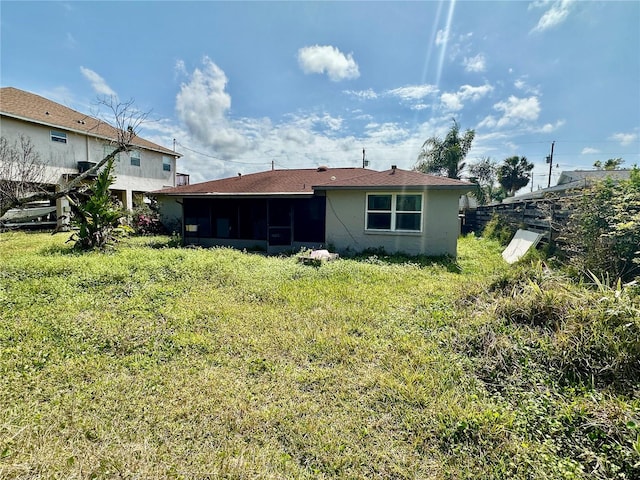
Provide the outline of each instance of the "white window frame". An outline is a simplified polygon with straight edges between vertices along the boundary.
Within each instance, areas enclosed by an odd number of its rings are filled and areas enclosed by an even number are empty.
[[[68,142],[67,135],[65,132],[50,130],[50,137],[51,141],[58,143],[66,144]]]
[[[412,233],[422,233],[423,229],[424,201],[424,194],[420,192],[371,192],[366,194],[365,215],[365,231],[370,232],[389,232]],[[412,214],[419,215],[419,229],[415,230],[409,229],[400,229],[396,227],[397,214]],[[420,209],[416,211],[407,211],[397,210],[397,198],[400,196],[420,196]],[[369,228],[369,213],[387,213],[391,216],[390,229]],[[391,210],[369,210],[369,196],[391,196]]]
[[[130,151],[130,162],[132,166],[140,167],[141,165],[141,154],[139,150],[134,149]],[[134,163],[134,161],[135,160],[138,162]]]

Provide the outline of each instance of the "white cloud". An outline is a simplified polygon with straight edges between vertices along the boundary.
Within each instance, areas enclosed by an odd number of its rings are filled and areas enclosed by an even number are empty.
[[[365,127],[368,138],[376,140],[386,144],[393,143],[405,139],[409,136],[409,132],[395,123],[389,122],[381,124],[373,123],[369,124]]]
[[[447,43],[449,35],[449,31],[447,30],[441,30],[443,29],[439,30],[438,29],[435,40],[435,45],[440,46]]]
[[[542,15],[537,24],[532,30],[532,32],[543,32],[559,25],[566,20],[573,6],[574,0],[559,0],[551,3],[551,7]],[[534,6],[545,5],[549,2],[545,2],[544,4],[534,4]]]
[[[177,76],[178,75],[182,76],[183,75],[187,75],[187,71],[186,66],[183,60],[180,59],[176,61],[174,68],[174,71]]]
[[[456,111],[461,110],[464,106],[458,93],[443,93],[441,96],[441,101],[445,109],[452,111]]]
[[[581,154],[585,155],[588,154],[596,154],[600,153],[600,150],[590,147],[585,147],[581,152]]]
[[[478,123],[478,128],[487,128],[491,129],[497,126],[498,121],[497,120],[494,116],[490,115],[486,116],[483,120]]]
[[[615,133],[609,138],[611,139],[620,142],[621,146],[627,146],[634,142],[638,139],[638,135],[635,133]]]
[[[241,134],[229,125],[225,116],[231,105],[231,97],[225,90],[227,78],[223,71],[207,57],[203,57],[202,69],[196,68],[190,76],[187,82],[182,84],[176,98],[176,109],[178,116],[192,135],[203,144],[215,147],[240,150],[246,146],[246,142]]]
[[[554,124],[548,123],[543,125],[540,129],[539,131],[542,133],[550,133],[556,130],[565,124],[565,120],[559,120]]]
[[[486,60],[483,54],[479,54],[473,57],[465,57],[463,63],[464,67],[467,72],[484,72],[486,69]]]
[[[373,90],[370,87],[369,89],[360,91],[346,90],[342,93],[352,96],[365,100],[369,100],[376,99],[378,98],[378,94]]]
[[[351,54],[346,55],[334,46],[322,46],[316,45],[301,48],[298,52],[298,61],[300,66],[305,74],[316,73],[321,74],[326,73],[331,81],[337,81],[358,78],[360,75],[358,66]]]
[[[463,101],[467,100],[476,101],[482,98],[488,94],[493,90],[493,86],[485,84],[485,85],[475,87],[470,85],[464,85],[455,93],[448,92],[441,95],[441,102],[446,110],[455,111],[461,110],[464,106]]]
[[[419,100],[438,92],[438,88],[434,85],[426,84],[420,85],[414,85],[396,88],[397,89],[387,90],[388,95],[394,96],[406,101]]]
[[[517,123],[521,121],[534,121],[538,118],[541,109],[539,103],[538,98],[534,96],[526,98],[518,98],[514,96],[510,96],[506,101],[500,102],[494,105],[494,109],[503,112],[503,116],[497,122],[497,126],[500,127]]]
[[[88,68],[81,66],[80,70],[83,76],[90,82],[92,87],[97,94],[111,96],[117,96],[116,92],[111,88],[101,76],[94,71]]]

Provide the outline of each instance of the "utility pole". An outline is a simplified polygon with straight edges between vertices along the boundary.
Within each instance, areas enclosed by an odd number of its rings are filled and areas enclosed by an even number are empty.
[[[549,162],[549,171],[548,184],[547,188],[549,188],[550,187],[552,171],[554,147],[555,141],[553,141],[551,145],[551,154],[545,158],[548,164]]]
[[[363,169],[367,167],[369,162],[365,159],[365,151],[364,147],[362,151],[363,157]]]

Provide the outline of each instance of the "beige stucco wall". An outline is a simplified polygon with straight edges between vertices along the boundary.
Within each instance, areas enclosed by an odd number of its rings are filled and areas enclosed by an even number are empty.
[[[181,235],[183,234],[182,225],[183,212],[181,203],[183,198],[175,199],[177,198],[162,195],[157,197],[158,208],[160,216],[160,220],[164,227],[170,232],[175,232]]]
[[[62,175],[78,173],[78,161],[99,162],[105,155],[105,147],[106,141],[71,131],[31,123],[2,116],[0,120],[0,134],[6,138],[11,144],[22,134],[29,136],[42,161],[47,165],[47,171],[45,177],[45,183],[56,184],[62,182]],[[170,155],[171,171],[163,171],[163,154],[155,151],[140,149],[140,167],[131,165],[130,153],[120,153],[120,160],[115,162],[115,181],[111,189],[124,192],[126,208],[132,208],[133,192],[147,192],[161,189],[167,187],[175,186],[176,159]],[[53,142],[50,135],[51,130],[63,132],[67,134],[67,143]]]
[[[457,256],[457,240],[459,232],[458,205],[459,192],[448,190],[424,190],[422,229],[422,233],[388,232],[365,232],[366,191],[349,191],[335,190],[327,192],[326,225],[326,242],[339,252],[344,253],[381,248],[390,253],[400,252],[412,255],[422,254],[432,256],[448,255]],[[376,192],[377,193],[394,193],[390,192]]]

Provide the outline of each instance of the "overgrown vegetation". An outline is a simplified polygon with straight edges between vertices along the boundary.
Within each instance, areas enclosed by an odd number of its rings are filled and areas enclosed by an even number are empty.
[[[640,476],[638,364],[639,299],[632,287],[578,284],[539,264],[512,270],[502,262],[498,242],[471,237],[461,238],[457,262],[377,255],[307,267],[290,258],[264,257],[221,248],[212,250],[159,248],[168,237],[134,237],[123,240],[115,251],[78,254],[59,237],[42,234],[8,233],[0,235],[0,442],[0,478],[318,478],[631,479]]]
[[[558,243],[562,251],[576,271],[584,275],[590,271],[601,278],[607,277],[613,279],[621,278],[628,281],[640,274],[640,169],[634,168],[628,181],[615,182],[609,179],[594,186],[567,200],[566,205],[572,212],[568,224],[564,228]]]
[[[143,235],[158,235],[166,233],[165,229],[160,220],[160,215],[158,209],[157,202],[153,197],[150,201],[150,203],[146,203],[143,198],[140,198],[137,204],[129,214],[129,222],[136,234]]]
[[[510,242],[517,230],[517,227],[515,226],[504,217],[494,213],[491,219],[485,226],[483,230],[482,235],[486,238],[498,241],[502,246],[506,245]]]
[[[98,173],[97,177],[87,192],[79,196],[78,200],[71,202],[73,214],[73,222],[78,230],[72,234],[70,241],[74,242],[74,247],[81,250],[98,249],[103,249],[113,244],[118,236],[126,232],[127,228],[121,221],[125,215],[123,208],[113,199],[109,189],[115,180],[112,174],[114,166],[112,157],[106,163],[103,169]]]

